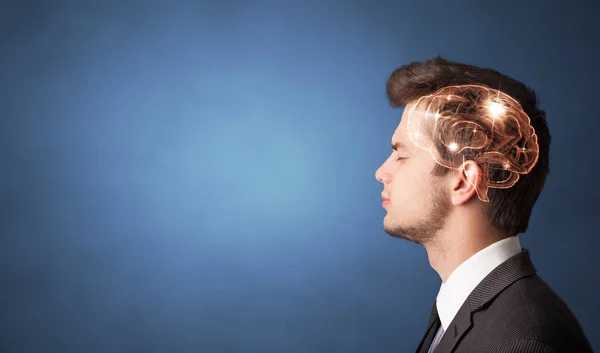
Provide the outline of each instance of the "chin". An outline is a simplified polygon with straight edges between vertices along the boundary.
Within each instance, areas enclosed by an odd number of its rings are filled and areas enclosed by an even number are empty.
[[[384,218],[383,223],[383,227],[385,231],[388,231],[392,229],[396,228],[398,222],[393,221],[388,214]]]

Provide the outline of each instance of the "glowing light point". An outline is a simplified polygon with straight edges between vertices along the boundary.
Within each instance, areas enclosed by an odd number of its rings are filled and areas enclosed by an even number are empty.
[[[437,119],[441,116],[440,115],[439,112],[437,114],[436,112],[434,116],[436,120]]]
[[[492,117],[497,118],[502,114],[504,113],[506,109],[502,104],[495,102],[489,102],[487,108],[488,106],[488,110],[492,116]]]
[[[448,146],[451,151],[457,151],[458,149],[458,144],[453,142],[454,143],[450,143],[449,146]]]
[[[504,166],[505,169],[509,169],[510,165],[507,163],[505,163]]]

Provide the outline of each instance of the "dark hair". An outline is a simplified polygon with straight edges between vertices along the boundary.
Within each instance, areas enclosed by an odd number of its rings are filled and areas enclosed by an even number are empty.
[[[521,106],[524,112],[529,116],[531,125],[535,130],[539,147],[539,154],[537,163],[528,174],[522,175],[515,185],[506,189],[490,188],[488,192],[489,201],[484,209],[492,225],[510,235],[526,232],[532,210],[544,186],[546,178],[549,172],[549,149],[551,138],[545,117],[545,112],[538,108],[538,102],[535,92],[524,84],[492,69],[480,67],[449,61],[439,56],[433,59],[422,62],[413,62],[396,69],[391,75],[387,83],[386,91],[390,104],[394,107],[402,107],[426,95],[432,94],[442,88],[455,85],[480,85],[499,90],[515,99]],[[432,174],[442,175],[452,170],[437,164]],[[438,150],[442,153],[448,153],[443,145],[438,145]]]

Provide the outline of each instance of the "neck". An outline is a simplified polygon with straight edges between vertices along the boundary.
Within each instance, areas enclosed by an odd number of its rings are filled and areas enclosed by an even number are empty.
[[[431,242],[424,245],[428,254],[430,265],[438,274],[444,283],[456,268],[476,253],[494,243],[507,237],[508,235],[491,226],[484,217],[479,216],[473,217],[469,217],[456,213],[450,213],[446,219],[445,226],[436,236]]]

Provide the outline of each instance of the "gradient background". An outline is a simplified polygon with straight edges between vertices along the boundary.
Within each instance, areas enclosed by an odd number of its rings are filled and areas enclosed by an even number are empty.
[[[600,311],[595,287],[598,276],[599,163],[597,132],[600,128],[597,110],[599,7],[588,2],[512,1],[462,1],[453,6],[441,1],[350,2],[226,1],[212,2],[12,1],[0,7],[0,240],[0,352],[11,352],[413,352],[421,339],[440,283],[421,246],[389,237],[382,229],[381,186],[373,174],[390,152],[390,139],[403,111],[390,108],[385,97],[385,81],[397,66],[442,55],[449,59],[495,68],[532,86],[538,94],[552,131],[551,174],[521,244],[530,250],[538,271],[569,304],[595,348],[600,350]]]

